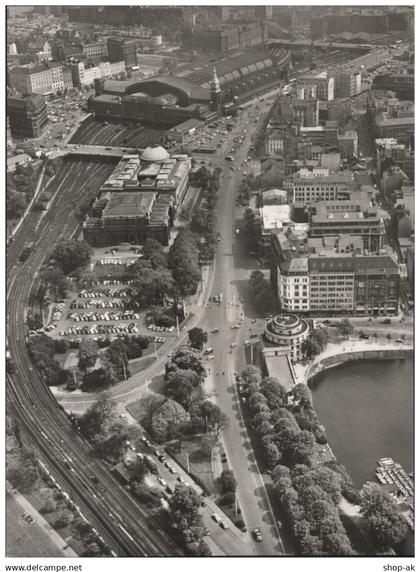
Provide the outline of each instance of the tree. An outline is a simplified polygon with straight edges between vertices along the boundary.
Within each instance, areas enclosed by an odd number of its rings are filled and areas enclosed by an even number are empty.
[[[218,405],[206,400],[199,405],[200,412],[205,424],[206,432],[211,431],[211,432],[216,443],[217,443],[223,430],[227,428],[229,423],[227,416],[223,413]]]
[[[262,272],[258,270],[254,270],[251,274],[250,279],[250,285],[254,295],[255,301],[258,306],[264,313],[276,307],[276,302],[275,297],[269,282],[266,280],[265,276]]]
[[[153,269],[159,269],[167,267],[167,258],[161,243],[154,239],[148,238],[145,242],[143,246],[143,259],[150,261],[151,265]]]
[[[78,368],[86,373],[88,368],[94,367],[98,356],[99,350],[98,344],[94,340],[90,339],[83,339],[80,344],[79,348],[78,357]]]
[[[252,394],[249,398],[248,403],[252,411],[256,411],[257,406],[262,403],[267,405],[267,400],[265,396],[261,393],[257,392]]]
[[[366,520],[370,538],[374,545],[381,550],[386,550],[395,546],[404,538],[409,527],[403,517],[399,514],[397,505],[388,494],[383,491],[376,483],[367,483],[362,487],[361,496],[361,513]]]
[[[244,239],[245,245],[248,251],[256,253],[259,249],[260,238],[258,221],[256,216],[253,210],[249,208],[245,210],[243,217],[241,233]],[[246,195],[249,192],[245,189],[246,191]]]
[[[16,462],[7,466],[6,477],[12,485],[24,493],[30,491],[33,487],[39,477],[38,468],[34,454],[30,449],[23,448]]]
[[[195,349],[202,350],[205,343],[207,343],[208,337],[207,333],[200,328],[194,327],[188,331],[188,335],[191,347]]]
[[[261,393],[266,397],[268,402],[270,403],[270,407],[273,409],[280,407],[285,404],[286,394],[286,390],[280,383],[277,379],[270,377],[265,377],[262,381],[260,388]]]
[[[110,401],[102,396],[99,400],[90,407],[79,419],[79,427],[81,432],[86,438],[91,439],[102,431],[106,423],[112,422],[115,418],[115,403]]]
[[[279,462],[281,457],[279,450],[277,446],[274,442],[265,441],[263,444],[263,453],[265,461],[267,465],[270,469],[274,468]]]
[[[237,482],[232,471],[228,469],[224,469],[221,474],[220,478],[222,486],[222,492],[224,493],[231,492],[235,492],[237,486]]]
[[[113,373],[111,368],[105,367],[101,367],[85,374],[83,380],[83,385],[82,387],[83,391],[94,391],[103,390],[112,385],[117,381],[116,377]],[[72,386],[71,382],[69,386]]]
[[[291,473],[289,468],[283,465],[277,464],[273,470],[271,476],[273,483],[275,489],[281,503],[285,493],[289,489],[293,487],[292,478]]]
[[[156,488],[150,487],[138,481],[135,481],[131,483],[130,487],[133,494],[139,501],[143,503],[150,508],[156,508],[162,506],[162,496],[160,491]]]
[[[349,339],[349,335],[353,333],[354,329],[354,328],[349,319],[345,318],[339,322],[338,329],[340,333],[340,334],[345,336],[347,340]]]
[[[174,526],[182,535],[185,542],[199,542],[203,536],[204,528],[202,518],[199,512],[199,508],[201,504],[200,498],[193,488],[182,485],[177,485],[174,492],[168,502],[172,520]]]
[[[322,328],[318,329],[316,329],[312,332],[311,336],[313,340],[317,342],[322,351],[328,344],[328,334],[326,330]]]
[[[203,364],[201,356],[193,350],[187,349],[179,349],[173,354],[170,362],[166,364],[166,374],[168,374],[172,371],[179,369],[192,370],[198,374],[203,380],[206,374],[206,370]]]
[[[166,298],[173,295],[174,287],[174,281],[170,270],[164,267],[154,268],[151,261],[147,260],[140,260],[135,264],[134,275],[134,283],[131,290],[131,295],[134,300],[138,302],[143,309],[151,305],[163,305]]]
[[[309,336],[309,337],[304,340],[303,341],[301,347],[303,353],[308,359],[312,359],[315,356],[320,354],[321,352],[321,348],[318,341]]]
[[[176,237],[170,249],[168,259],[169,268],[171,269],[176,288],[180,297],[184,298],[195,293],[201,278],[201,270],[199,264],[199,252],[196,238],[188,229],[181,228]]]
[[[65,275],[67,275],[80,268],[87,266],[90,261],[92,253],[92,249],[86,242],[80,241],[73,241],[63,241],[58,243],[54,249],[50,257],[49,261],[53,266],[53,263],[60,268]]]
[[[201,556],[212,556],[212,551],[203,539],[201,539],[198,547],[200,557]]]
[[[54,528],[63,528],[67,526],[73,521],[74,517],[74,516],[73,512],[67,509],[61,509],[54,523]]]
[[[179,424],[184,425],[189,422],[190,419],[188,414],[180,404],[173,400],[169,399],[166,399],[161,402],[152,415],[151,424],[151,430],[155,439],[159,442],[163,442],[174,437],[174,430]]]
[[[287,465],[293,465],[299,463],[307,464],[313,452],[315,441],[313,434],[304,430],[292,436],[291,440],[287,447],[283,452],[282,458]]]
[[[8,220],[20,218],[23,214],[26,208],[28,201],[24,193],[11,190],[6,193],[6,215]]]
[[[190,370],[177,368],[166,375],[166,379],[165,392],[167,396],[181,404],[187,412],[190,408],[196,396],[197,398],[197,391],[203,379],[194,371]]]
[[[247,388],[251,383],[260,386],[262,379],[261,372],[259,368],[255,366],[251,365],[242,370],[240,375],[241,381]]]

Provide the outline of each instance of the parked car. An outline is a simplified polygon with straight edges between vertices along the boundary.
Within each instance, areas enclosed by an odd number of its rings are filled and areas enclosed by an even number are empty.
[[[262,537],[261,531],[259,527],[257,527],[253,529],[253,535],[254,539],[258,542],[262,542],[263,538]]]
[[[211,516],[211,517],[216,523],[220,524],[222,522],[222,518],[216,513],[213,513]]]
[[[362,332],[362,333],[359,334],[359,338],[362,339],[367,340],[371,337],[369,335]]]

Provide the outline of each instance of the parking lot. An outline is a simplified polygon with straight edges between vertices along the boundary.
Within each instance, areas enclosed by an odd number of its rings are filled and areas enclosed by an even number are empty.
[[[175,326],[165,327],[158,327],[151,321],[146,319],[146,313],[140,310],[138,302],[130,301],[130,281],[102,279],[97,281],[95,286],[81,287],[79,291],[71,294],[69,298],[52,306],[49,319],[44,327],[36,331],[30,331],[30,336],[39,333],[47,333],[56,339],[66,339],[72,345],[77,346],[83,339],[90,338],[103,343],[108,339],[113,340],[126,335],[144,335],[157,344],[163,344],[167,338],[176,335]],[[111,282],[113,287],[109,287]]]

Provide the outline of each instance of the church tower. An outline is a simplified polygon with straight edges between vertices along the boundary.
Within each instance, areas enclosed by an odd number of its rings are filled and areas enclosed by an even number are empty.
[[[221,90],[215,67],[213,69],[213,76],[210,85],[210,97],[211,95],[210,103],[210,107],[212,111],[216,111],[218,116],[221,116],[222,112],[221,99]]]

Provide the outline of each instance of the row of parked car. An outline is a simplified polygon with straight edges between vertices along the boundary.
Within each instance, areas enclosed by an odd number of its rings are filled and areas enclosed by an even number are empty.
[[[79,314],[74,312],[67,315],[67,319],[73,320],[77,322],[82,321],[116,321],[132,319],[140,320],[140,315],[130,310],[127,310],[123,312],[106,312],[102,313],[98,312],[87,312]]]
[[[158,326],[151,324],[150,323],[147,327],[147,329],[152,331],[159,332],[173,332],[175,328],[175,326],[166,327]]]
[[[96,290],[81,290],[79,293],[79,298],[93,298],[112,297],[127,298],[130,292],[130,289],[98,289]]]
[[[128,325],[107,325],[79,326],[75,326],[59,331],[59,335],[64,336],[77,334],[81,335],[104,334],[114,333],[119,334],[133,334],[138,333],[138,329],[136,325],[132,323]]]
[[[109,285],[130,285],[134,283],[134,280],[129,280],[107,279],[98,279],[96,280],[80,280],[79,283],[80,286],[85,286],[90,285],[88,286]],[[71,277],[70,280],[72,281],[76,281],[73,276],[73,280]]]
[[[112,258],[114,259],[102,259],[97,261],[96,264],[97,266],[110,265],[129,265],[133,264],[137,262],[138,258],[130,259],[118,259]]]
[[[132,306],[139,307],[139,303],[133,303],[129,300],[113,299],[114,300],[100,301],[90,300],[86,302],[82,302],[74,300],[70,305],[70,309],[86,309],[92,307],[99,309],[110,308],[124,308]]]

